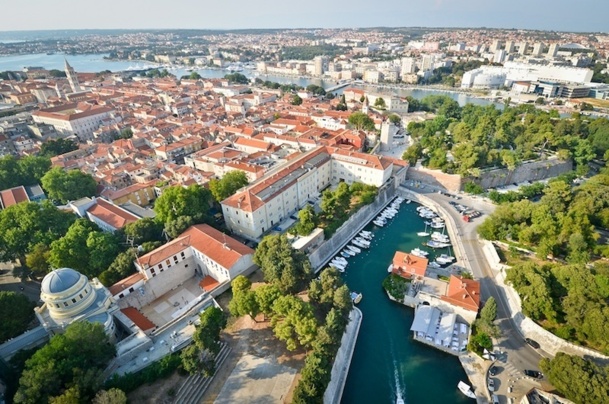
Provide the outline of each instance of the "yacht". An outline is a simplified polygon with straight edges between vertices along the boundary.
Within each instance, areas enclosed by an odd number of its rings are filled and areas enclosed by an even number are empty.
[[[412,201],[409,199],[407,199],[405,203],[408,204],[410,204]]]
[[[475,399],[476,397],[475,393],[474,393],[469,385],[462,381],[461,380],[458,384],[458,389],[466,396],[470,398]]]
[[[391,273],[393,269],[393,264],[389,264],[388,268],[387,269],[388,272]]]
[[[356,254],[361,253],[362,250],[359,248],[355,246],[351,245],[347,245],[347,248],[354,252]]]
[[[445,225],[444,223],[436,222],[432,222],[430,226],[435,229],[442,229],[446,226]]]
[[[363,230],[359,233],[362,237],[368,238],[372,238],[373,236],[372,232]]]
[[[430,236],[430,233],[424,231],[422,232],[418,232],[417,235],[421,237],[425,237]]]
[[[453,262],[455,259],[455,257],[445,254],[442,254],[437,258],[443,258],[441,259],[447,260],[451,262]]]
[[[369,248],[369,245],[366,245],[357,240],[352,240],[351,243],[356,246],[358,247],[365,248],[365,249]]]
[[[386,223],[379,220],[376,220],[372,222],[379,227],[384,227],[384,226]]]
[[[434,240],[430,240],[425,244],[429,247],[436,249],[445,248],[451,246],[451,244],[447,242],[442,242]]]
[[[347,258],[348,258],[355,255],[355,254],[350,251],[344,250],[342,251],[340,252],[342,253],[340,253],[342,257]]]
[[[364,296],[360,293],[355,292],[351,292],[351,298],[354,304],[356,304],[360,303],[363,297]]]
[[[413,248],[415,249],[411,250],[411,254],[424,258],[429,254],[428,252],[419,248]]]
[[[355,240],[365,245],[370,246],[371,242],[367,240],[362,237],[357,237],[353,240]]]
[[[348,262],[345,258],[338,256],[337,256],[332,260],[346,266],[348,263]]]
[[[373,237],[372,234],[365,234],[362,232],[358,234],[360,235],[359,236],[369,241],[370,239],[371,241]]]
[[[332,262],[328,265],[331,267],[336,269],[340,272],[343,273],[345,271],[345,267],[341,265],[337,264],[333,262]]]

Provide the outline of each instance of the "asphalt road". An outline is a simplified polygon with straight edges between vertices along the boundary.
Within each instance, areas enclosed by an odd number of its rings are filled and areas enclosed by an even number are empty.
[[[417,192],[423,193],[443,208],[455,221],[465,255],[464,264],[471,269],[474,277],[481,282],[481,293],[483,301],[493,296],[497,302],[497,321],[502,335],[495,342],[495,351],[502,351],[495,363],[499,373],[493,378],[496,387],[495,392],[502,403],[506,403],[510,397],[519,398],[533,387],[541,387],[539,382],[523,375],[524,369],[540,370],[538,364],[542,357],[542,353],[528,345],[510,317],[506,297],[494,282],[494,275],[483,253],[477,234],[477,227],[496,207],[492,204],[486,202],[479,198],[474,199],[464,196],[456,202],[482,212],[483,216],[473,219],[472,223],[463,221],[461,215],[448,202],[456,200],[438,193],[427,187],[427,189],[416,189]],[[544,388],[550,387],[546,380],[542,380]],[[511,392],[507,391],[511,385]]]

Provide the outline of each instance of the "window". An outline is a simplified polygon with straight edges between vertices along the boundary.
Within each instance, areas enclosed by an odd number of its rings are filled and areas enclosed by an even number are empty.
[[[181,257],[184,258],[185,258],[185,253],[183,252],[181,252]]]
[[[170,260],[168,259],[164,262],[169,266],[170,264]]]
[[[123,298],[124,296],[124,294],[122,293],[121,294],[120,293],[118,297],[120,298]]]
[[[67,307],[68,307],[68,303],[67,302],[63,302],[64,306]]]
[[[79,298],[82,300],[83,299],[83,295],[81,294],[79,294]]]
[[[129,287],[129,292],[134,292],[134,288],[132,286],[130,289]]]
[[[72,303],[76,303],[76,299],[74,298],[70,299],[72,300]]]
[[[160,264],[156,267],[162,271],[163,270],[162,265],[163,264]]]

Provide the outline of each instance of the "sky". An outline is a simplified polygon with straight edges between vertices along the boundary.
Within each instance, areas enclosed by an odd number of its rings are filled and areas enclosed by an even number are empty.
[[[96,2],[77,0],[28,0],[24,2],[5,0],[0,10],[0,30],[93,29],[199,28],[204,29],[286,28],[348,28],[386,26],[391,27],[469,27],[516,28],[567,31],[609,32],[609,1],[603,0],[379,0],[308,0],[304,1],[274,0],[106,0]]]

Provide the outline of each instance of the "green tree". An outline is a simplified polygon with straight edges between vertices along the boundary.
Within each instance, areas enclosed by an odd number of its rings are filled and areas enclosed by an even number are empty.
[[[49,404],[79,404],[82,402],[80,390],[77,386],[73,386],[64,391],[60,396],[49,398]]]
[[[358,130],[362,130],[371,131],[375,130],[375,125],[373,120],[367,115],[361,112],[354,112],[348,117],[348,122],[354,129]]]
[[[57,200],[63,203],[79,199],[83,197],[94,196],[96,193],[97,184],[93,177],[78,170],[65,171],[59,167],[55,167],[46,173],[41,180],[43,188],[47,191],[48,195],[51,199]]]
[[[134,246],[151,241],[163,241],[163,225],[153,218],[149,218],[147,217],[128,224],[124,226],[123,231],[129,240],[132,241]]]
[[[40,149],[39,156],[52,157],[73,151],[78,149],[78,144],[71,140],[61,138],[56,140],[50,140],[43,143]]]
[[[48,344],[41,348],[26,362],[26,366],[19,381],[19,387],[14,399],[14,403],[48,402],[49,398],[58,396],[65,389],[73,387],[79,390],[80,399],[86,402],[90,401],[96,389],[101,383],[102,372],[115,353],[115,346],[110,343],[102,325],[85,321],[71,323],[66,329],[65,333],[53,336]]]
[[[308,281],[311,273],[311,266],[309,260],[302,252],[292,249],[290,242],[285,235],[271,235],[265,237],[258,246],[254,255],[254,261],[262,270],[266,282],[273,283],[284,293],[295,291],[299,286]]]
[[[73,214],[59,210],[48,201],[41,203],[22,203],[12,206],[0,211],[0,260],[5,261],[20,260],[22,264],[26,262],[25,256],[32,250],[35,245],[40,243],[48,245],[53,241],[63,236],[76,218]]]
[[[238,317],[245,315],[249,315],[254,320],[260,309],[255,294],[251,289],[251,282],[245,276],[239,275],[231,282],[232,292],[233,296],[229,304],[229,309],[232,315]]]
[[[265,317],[272,315],[272,307],[274,303],[282,294],[278,287],[273,284],[265,284],[260,286],[254,290],[255,298],[260,311],[265,315]]]
[[[297,106],[302,104],[303,103],[303,99],[297,94],[294,94],[291,98],[290,104]]]
[[[416,165],[416,163],[422,156],[423,149],[420,143],[418,142],[417,142],[408,147],[408,149],[402,154],[402,159],[406,161],[412,166]]]
[[[227,172],[221,179],[212,179],[209,184],[209,187],[215,201],[220,202],[236,193],[241,188],[248,184],[248,180],[245,172],[238,170]]]
[[[193,338],[194,342],[201,351],[207,350],[215,355],[219,352],[220,348],[219,342],[220,338],[220,333],[226,326],[227,320],[225,315],[220,308],[213,307],[209,307],[200,316],[200,323],[196,328]]]
[[[49,264],[50,251],[48,245],[41,243],[34,245],[30,253],[26,254],[26,265],[32,272],[34,276],[40,277],[46,275],[50,269]]]
[[[559,351],[553,359],[543,358],[540,363],[540,367],[547,377],[550,383],[561,393],[568,399],[578,403],[602,403],[609,402],[609,395],[607,370],[598,366],[592,361],[576,356],[572,356]]]
[[[195,223],[202,223],[207,219],[212,197],[210,191],[198,185],[194,184],[186,188],[179,186],[170,187],[164,190],[160,197],[156,200],[154,208],[156,214],[157,220],[165,224],[182,216],[188,216],[192,217]]]
[[[487,300],[483,308],[480,313],[480,319],[487,323],[491,323],[495,321],[497,314],[497,304],[494,298],[491,295]]]
[[[317,322],[313,314],[311,306],[295,296],[289,295],[278,298],[273,305],[273,313],[271,321],[275,335],[281,340],[285,342],[288,350],[295,350],[298,346],[309,347],[313,342],[317,332]]]
[[[380,109],[385,109],[386,107],[386,103],[384,99],[385,98],[379,97],[375,100],[374,106],[379,108]]]
[[[202,79],[202,77],[198,72],[194,72],[194,71],[187,77],[191,80],[198,80]]]
[[[50,158],[33,156],[27,156],[29,157],[22,158],[17,161],[18,171],[18,177],[20,181],[20,185],[34,185],[39,184],[43,176],[48,172],[51,167],[51,163]]]
[[[64,78],[67,76],[65,72],[61,70],[55,69],[50,69],[49,72],[50,77],[59,78]]]
[[[134,263],[137,257],[137,249],[131,248],[126,251],[119,253],[107,269],[99,274],[99,279],[105,287],[109,287],[130,275],[136,271]]]
[[[120,131],[119,138],[124,139],[131,139],[133,136],[133,132],[131,128],[125,128]]]
[[[127,397],[125,393],[121,390],[117,388],[111,388],[107,390],[100,390],[93,399],[93,404],[127,404]]]
[[[299,222],[295,227],[298,234],[302,236],[306,236],[310,234],[317,226],[317,218],[314,210],[312,206],[307,204],[304,208],[299,211],[298,216]]]
[[[191,226],[195,224],[195,220],[190,216],[181,216],[177,218],[168,222],[165,226],[164,230],[167,235],[168,236],[173,239],[176,238],[185,231]]]
[[[225,74],[224,78],[234,83],[243,84],[249,84],[249,79],[244,75],[240,73],[232,73],[230,74]]]
[[[35,306],[33,302],[29,301],[25,295],[7,291],[0,291],[0,323],[3,325],[0,328],[0,344],[9,339],[19,335],[25,331],[29,323],[34,318],[34,312],[33,310]]]
[[[401,125],[402,120],[400,116],[396,114],[390,114],[388,118],[390,122],[394,124],[395,125]]]

